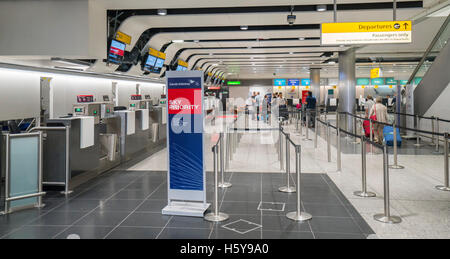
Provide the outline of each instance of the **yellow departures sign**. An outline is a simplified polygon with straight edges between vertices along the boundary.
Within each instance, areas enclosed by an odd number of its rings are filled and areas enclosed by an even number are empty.
[[[131,36],[128,35],[119,31],[118,30],[115,36],[115,39],[124,43],[128,45],[132,44],[131,43]]]
[[[366,22],[344,23],[323,23],[321,26],[321,45],[338,45],[343,44],[347,45],[356,44],[371,44],[394,43],[412,43],[412,21],[384,21],[382,22]]]

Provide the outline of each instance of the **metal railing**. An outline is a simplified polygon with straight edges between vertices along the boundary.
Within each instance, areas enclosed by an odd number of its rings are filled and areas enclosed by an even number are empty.
[[[381,222],[385,223],[389,223],[393,224],[402,222],[400,217],[391,215],[390,208],[390,197],[389,174],[389,162],[388,149],[386,143],[382,145],[370,140],[366,140],[365,136],[360,136],[336,126],[331,125],[327,120],[327,122],[317,119],[317,122],[327,126],[327,131],[327,153],[328,161],[331,162],[331,138],[330,129],[332,128],[336,130],[338,147],[337,150],[339,163],[337,163],[338,171],[341,171],[341,162],[340,160],[341,152],[340,148],[341,134],[342,133],[352,137],[361,139],[361,147],[362,155],[361,153],[362,183],[362,190],[354,192],[354,195],[361,197],[375,197],[375,194],[367,191],[366,161],[366,142],[374,146],[383,150],[383,172],[384,194],[384,213],[374,215],[374,219]]]

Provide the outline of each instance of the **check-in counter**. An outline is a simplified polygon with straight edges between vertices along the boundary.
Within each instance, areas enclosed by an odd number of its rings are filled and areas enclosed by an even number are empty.
[[[95,118],[92,116],[79,116],[72,117],[53,119],[47,121],[47,127],[58,127],[62,126],[70,128],[69,133],[69,166],[69,185],[73,188],[72,182],[74,178],[79,177],[90,179],[98,174],[100,165],[99,124],[95,124]],[[66,133],[63,131],[49,131],[44,135],[43,154],[43,182],[48,184],[64,182],[66,175]]]
[[[167,121],[167,108],[163,106],[155,106],[151,112],[150,110],[150,124],[152,128],[151,142],[156,143],[160,144],[164,142],[165,142],[167,133],[166,131]]]
[[[152,146],[149,137],[151,135],[151,131],[149,121],[149,109],[139,109],[134,111],[124,110],[114,112],[121,117],[121,134],[119,138],[120,146],[120,155],[122,161],[126,161],[141,153],[145,152],[146,149]]]

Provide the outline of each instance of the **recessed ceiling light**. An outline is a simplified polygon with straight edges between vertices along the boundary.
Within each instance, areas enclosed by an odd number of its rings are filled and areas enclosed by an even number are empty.
[[[201,41],[197,40],[194,40],[194,43],[199,43]]]
[[[213,53],[209,53],[209,56],[213,56],[214,54]]]
[[[167,15],[167,9],[158,9],[157,12],[157,14],[163,16]]]
[[[318,12],[322,12],[327,10],[327,9],[326,5],[317,5],[316,9]]]
[[[293,52],[289,52],[290,55],[295,54]]]
[[[182,43],[185,41],[183,40],[172,40],[173,43]]]
[[[250,49],[253,47],[251,46],[246,47],[249,49]]]
[[[336,64],[336,62],[334,61],[329,61],[328,64]]]
[[[300,41],[304,41],[306,39],[304,37],[300,37],[299,39]]]
[[[243,25],[239,27],[241,28],[239,29],[244,30],[248,30],[248,26],[247,25]]]

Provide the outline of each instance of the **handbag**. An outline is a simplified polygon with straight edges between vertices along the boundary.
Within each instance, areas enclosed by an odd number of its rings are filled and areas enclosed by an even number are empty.
[[[370,116],[370,119],[373,121],[377,121],[377,116],[376,112],[377,114],[376,109],[376,104],[374,104],[374,112],[375,110],[374,115]]]

